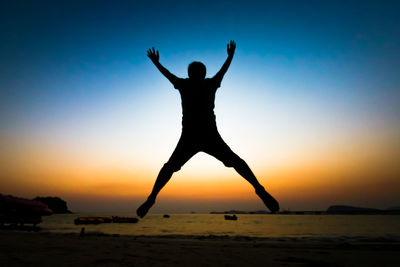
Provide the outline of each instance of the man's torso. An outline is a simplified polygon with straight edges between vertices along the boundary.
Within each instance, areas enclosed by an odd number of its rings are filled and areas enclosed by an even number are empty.
[[[182,106],[182,123],[183,129],[203,130],[210,130],[217,127],[216,126],[214,110],[215,94],[219,84],[212,79],[206,79],[198,81],[193,81],[189,79],[180,79],[174,86],[180,91]]]

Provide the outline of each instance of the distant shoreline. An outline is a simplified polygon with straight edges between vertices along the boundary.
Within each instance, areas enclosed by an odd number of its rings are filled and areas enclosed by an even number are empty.
[[[276,213],[279,214],[286,214],[293,215],[291,214],[300,215],[364,215],[362,214],[369,215],[400,215],[400,208],[396,207],[387,209],[381,209],[358,207],[354,206],[342,205],[332,205],[326,210],[315,210],[297,211],[283,210]],[[213,211],[209,214],[271,214],[268,210],[249,211],[233,210],[227,211]]]

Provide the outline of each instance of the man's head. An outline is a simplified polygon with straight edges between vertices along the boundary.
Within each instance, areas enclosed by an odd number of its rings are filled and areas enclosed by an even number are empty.
[[[190,63],[188,67],[188,75],[190,79],[199,80],[205,79],[206,73],[206,68],[204,64],[200,62],[195,61],[191,63]]]

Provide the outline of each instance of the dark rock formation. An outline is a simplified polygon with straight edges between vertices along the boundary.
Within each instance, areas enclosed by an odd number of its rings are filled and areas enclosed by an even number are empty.
[[[330,206],[327,211],[328,214],[382,214],[385,212],[383,211],[378,209],[368,208],[355,207],[351,206],[340,205],[336,205],[334,206]]]
[[[249,212],[237,210],[230,210],[228,211],[221,212],[217,211],[213,211],[209,213],[211,214],[248,214]]]
[[[266,210],[256,210],[258,211],[250,212],[252,214],[270,214],[270,212]]]
[[[61,214],[70,213],[72,212],[68,210],[67,203],[63,200],[57,197],[37,197],[33,200],[38,201],[39,201],[45,204],[56,214]]]

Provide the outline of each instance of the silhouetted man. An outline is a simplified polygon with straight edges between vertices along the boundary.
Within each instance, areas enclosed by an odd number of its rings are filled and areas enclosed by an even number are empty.
[[[137,210],[138,216],[143,217],[147,214],[148,210],[154,205],[157,195],[169,180],[174,172],[178,171],[192,156],[201,151],[209,154],[222,161],[225,166],[232,167],[253,186],[257,195],[262,199],[264,203],[273,213],[279,211],[279,204],[264,188],[259,182],[248,166],[245,161],[235,154],[223,140],[218,132],[216,124],[216,118],[214,112],[214,103],[216,90],[219,88],[224,75],[228,69],[233,58],[236,46],[234,40],[227,44],[227,49],[228,57],[219,72],[213,78],[205,78],[206,74],[206,66],[200,62],[192,62],[188,68],[188,79],[179,78],[171,73],[159,63],[159,52],[152,48],[147,51],[147,55],[159,70],[179,91],[181,95],[183,116],[182,119],[182,133],[178,143],[168,162],[164,164],[158,175],[152,191],[148,198]]]

